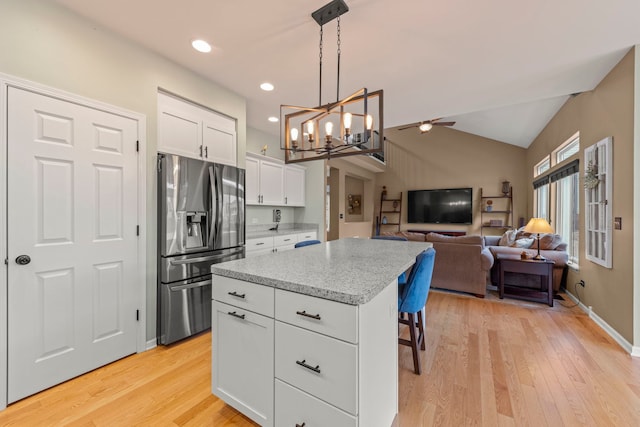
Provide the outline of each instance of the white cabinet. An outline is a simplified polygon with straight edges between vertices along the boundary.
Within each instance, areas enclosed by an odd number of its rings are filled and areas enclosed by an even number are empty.
[[[213,162],[237,166],[237,147],[236,124],[235,120],[169,95],[158,93],[158,151],[166,153],[207,160]]]
[[[247,152],[246,161],[246,204],[251,205],[261,205],[301,207],[305,206],[306,169],[302,167],[293,165],[286,165],[279,160]]]
[[[300,425],[390,427],[398,410],[398,371],[397,282],[392,282],[366,304],[356,306],[213,275],[213,293],[212,392],[223,400],[263,426]]]
[[[235,408],[262,426],[273,426],[274,396],[274,327],[273,312],[274,288],[258,285],[218,276],[213,277],[214,298],[212,312],[212,392],[228,404]],[[229,304],[219,301],[225,299]]]
[[[266,205],[279,206],[284,205],[284,163],[275,159],[273,159],[248,153],[246,159],[246,203],[249,205]]]
[[[306,193],[305,189],[306,181],[306,170],[301,167],[289,165],[285,165],[284,176],[284,202],[286,206],[305,206],[305,197]]]
[[[316,232],[311,232],[311,233],[287,234],[251,239],[247,239],[245,245],[245,254],[247,258],[250,257],[275,252],[282,252],[294,249],[296,244],[299,240],[300,234],[304,236],[312,235],[315,236]]]

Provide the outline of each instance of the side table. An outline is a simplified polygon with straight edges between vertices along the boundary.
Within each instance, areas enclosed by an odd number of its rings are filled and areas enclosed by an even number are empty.
[[[503,300],[506,290],[508,296],[536,302],[546,302],[549,306],[553,307],[553,296],[552,273],[553,266],[556,262],[549,260],[522,259],[511,256],[498,255],[497,260],[499,264],[499,297]],[[506,284],[504,278],[506,272],[519,273],[540,276],[540,289],[533,289]]]

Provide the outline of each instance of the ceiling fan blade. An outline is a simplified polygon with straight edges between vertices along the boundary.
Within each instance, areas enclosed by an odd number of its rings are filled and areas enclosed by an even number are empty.
[[[451,126],[455,125],[456,122],[455,121],[451,121],[449,122],[438,122],[432,123],[432,125],[437,126]]]
[[[413,124],[413,125],[406,126],[401,128],[398,128],[398,130],[404,130],[412,128],[418,126],[417,124]]]

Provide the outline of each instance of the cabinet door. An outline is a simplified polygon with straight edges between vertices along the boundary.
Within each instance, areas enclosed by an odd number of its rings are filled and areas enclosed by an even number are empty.
[[[305,206],[305,188],[306,170],[303,168],[287,165],[284,172],[285,198],[285,205],[290,206]]]
[[[214,300],[212,314],[212,393],[262,426],[273,426],[274,394],[274,319],[219,302]]]
[[[199,152],[201,129],[201,123],[197,117],[185,110],[181,110],[170,106],[161,106],[159,111],[158,150],[160,152],[179,155],[194,158],[199,158]]]
[[[206,119],[203,124],[203,156],[206,160],[214,162],[233,166],[237,166],[237,160],[236,155],[237,151],[236,132],[229,129],[221,129],[218,124]]]
[[[279,206],[284,204],[284,164],[264,160],[260,160],[260,193],[262,197],[262,204],[265,205]]]
[[[254,157],[247,156],[245,166],[246,170],[245,179],[245,199],[247,205],[255,205],[260,204],[260,198],[259,200],[260,190],[260,161]]]

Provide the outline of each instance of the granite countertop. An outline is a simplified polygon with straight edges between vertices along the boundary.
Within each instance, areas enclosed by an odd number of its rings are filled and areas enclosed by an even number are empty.
[[[228,277],[353,305],[359,305],[368,302],[401,274],[414,264],[416,255],[430,247],[431,243],[348,238],[305,247],[288,251],[215,264],[211,268],[212,274]]]

